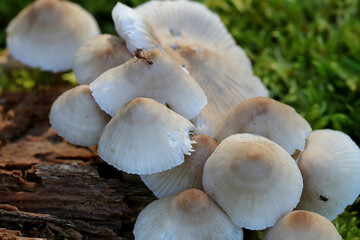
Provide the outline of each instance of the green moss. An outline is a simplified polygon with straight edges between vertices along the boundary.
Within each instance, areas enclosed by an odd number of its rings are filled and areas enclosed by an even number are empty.
[[[330,128],[343,131],[350,135],[356,142],[360,142],[360,117],[358,113],[360,109],[360,54],[359,40],[360,30],[359,12],[360,10],[359,1],[335,1],[331,0],[311,1],[286,1],[280,0],[262,1],[258,0],[248,1],[229,0],[225,1],[208,0],[204,2],[212,9],[219,13],[238,43],[245,49],[252,60],[254,65],[254,71],[263,81],[270,91],[272,97],[292,106],[309,121],[313,129],[324,128]]]
[[[344,240],[355,240],[355,239],[359,240],[360,238],[360,228],[359,230],[360,221],[358,216],[358,212],[354,211],[348,212],[350,211],[346,211],[342,214],[336,219],[333,222],[340,234]]]

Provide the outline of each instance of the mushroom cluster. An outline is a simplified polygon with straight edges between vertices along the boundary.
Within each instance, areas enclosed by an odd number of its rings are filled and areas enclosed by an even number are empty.
[[[134,10],[120,3],[115,6],[112,13],[117,32],[126,42],[126,46],[132,54],[140,49],[145,50],[157,49],[167,54],[175,64],[182,66],[201,87],[204,91],[208,99],[208,103],[193,120],[195,127],[195,133],[202,133],[213,136],[219,124],[228,111],[243,100],[257,96],[268,96],[268,92],[259,79],[253,74],[250,61],[243,50],[237,45],[218,16],[213,13],[200,3],[185,1],[150,1],[138,7]]]
[[[252,72],[250,62],[241,48],[237,46],[218,16],[199,3],[184,1],[153,1],[132,9],[118,2],[112,13],[117,32],[123,39],[106,34],[101,35],[86,42],[76,52],[73,62],[73,69],[80,85],[66,92],[55,101],[50,112],[50,124],[63,137],[70,142],[84,146],[88,146],[98,144],[98,153],[108,163],[125,172],[143,175],[158,173],[180,165],[185,161],[184,155],[190,155],[193,150],[192,145],[196,142],[190,139],[190,133],[214,135],[221,119],[229,109],[247,98],[258,96],[267,96],[268,92],[261,82]],[[202,170],[204,156],[199,162],[199,167],[192,167]],[[197,183],[202,178],[197,176]],[[185,24],[183,19],[189,19]]]
[[[340,235],[330,221],[343,212],[346,206],[353,203],[360,193],[360,149],[347,135],[341,132],[327,129],[312,131],[308,123],[289,106],[268,98],[256,97],[244,101],[230,111],[224,120],[218,133],[220,143],[217,147],[207,143],[209,157],[203,159],[204,166],[202,171],[198,171],[198,175],[202,175],[202,184],[197,186],[189,184],[189,188],[197,188],[203,191],[220,206],[235,226],[252,230],[262,230],[267,229],[263,239],[341,239]],[[160,200],[154,201],[159,205],[172,194],[171,199],[180,196],[186,196],[180,187],[174,186],[186,182],[192,181],[191,171],[185,170],[190,163],[186,163],[165,172],[142,176],[143,180]],[[151,218],[147,214],[154,205],[150,204],[140,215],[134,231],[135,237],[140,226],[138,222],[145,218]],[[139,236],[135,239],[146,239]],[[180,240],[182,235],[176,235]],[[198,239],[195,237],[183,239]],[[213,238],[217,233],[213,231]],[[200,223],[197,227],[202,228]],[[197,150],[194,146],[196,155]]]
[[[243,51],[239,48],[217,16],[201,4],[187,1],[152,1],[132,9],[118,2],[112,13],[117,31],[121,38],[109,35],[101,35],[86,42],[75,54],[73,68],[80,85],[66,92],[55,101],[50,111],[50,123],[55,130],[68,141],[83,146],[98,145],[99,157],[119,170],[138,175],[159,199],[153,202],[140,213],[133,232],[137,239],[243,239],[242,229],[259,230],[278,225],[283,229],[286,221],[297,222],[301,225],[293,227],[294,231],[288,229],[289,237],[284,238],[281,230],[268,230],[267,239],[295,239],[298,229],[311,224],[308,229],[317,228],[319,222],[324,222],[328,229],[331,224],[315,213],[319,213],[331,220],[352,203],[360,192],[360,149],[347,135],[333,130],[312,130],[309,124],[291,107],[269,98],[267,90],[252,72],[250,62]],[[306,211],[288,213],[295,209],[316,212],[311,214]],[[323,230],[313,235],[308,231],[308,240]],[[339,239],[335,234],[326,239]],[[220,141],[219,146],[213,137]]]

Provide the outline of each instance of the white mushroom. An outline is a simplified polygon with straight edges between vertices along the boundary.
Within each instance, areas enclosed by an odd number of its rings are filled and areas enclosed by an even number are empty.
[[[304,189],[297,209],[302,209],[316,212],[331,220],[335,219],[337,215],[343,212],[346,206],[353,203],[360,193],[360,149],[352,139],[347,135],[341,132],[327,129],[328,130],[317,130],[312,132],[309,137],[308,143],[305,150],[300,156],[297,162],[303,176],[304,182]]]
[[[79,46],[86,40],[99,34],[99,28],[94,18],[86,11],[77,4],[68,1],[52,0],[37,0],[19,13],[10,23],[6,30],[7,34],[7,47],[14,58],[32,67],[39,67],[43,70],[49,70],[55,72],[70,70],[72,65],[72,61],[74,54]]]
[[[141,54],[140,58],[135,57],[124,64],[106,71],[90,84],[90,88],[96,101],[103,110],[112,116],[125,104],[129,101],[137,97],[145,97],[152,98],[161,103],[170,105],[171,109],[188,119],[195,117],[206,104],[207,100],[205,95],[200,86],[167,55],[158,50],[152,50]]]
[[[107,114],[102,111],[95,102],[90,92],[88,85],[80,85],[69,90],[60,95],[52,105],[49,117],[50,123],[57,133],[71,143],[83,146],[91,146],[97,144],[102,131],[110,118]]]
[[[209,194],[229,216],[233,223],[238,226],[253,230],[259,230],[274,225],[278,218],[290,211],[296,206],[300,199],[303,185],[301,174],[295,162],[289,154],[277,144],[263,137],[250,134],[237,134],[229,137],[222,141],[209,158],[205,164],[203,176],[203,184],[205,192]]]
[[[277,221],[274,227],[272,227],[266,230],[263,236],[263,240],[340,240],[342,239],[335,227],[329,220],[322,216],[318,214],[312,212],[306,211],[294,211],[285,215]]]
[[[76,52],[73,61],[73,70],[75,74],[77,82],[80,84],[89,84],[93,81],[100,75],[107,70],[111,68],[115,67],[124,63],[134,56],[126,49],[125,41],[119,38],[112,35],[106,34],[102,34],[85,42]]]
[[[261,135],[275,142],[285,149],[289,154],[293,154],[297,150],[303,151],[305,146],[305,141],[308,137],[312,129],[307,121],[301,116],[290,106],[269,98],[259,97],[244,100],[228,113],[221,126],[217,134],[217,139],[220,141],[231,135],[238,133],[251,133]]]
[[[218,207],[216,203],[203,192],[196,189],[190,189],[176,195],[159,199],[151,203],[144,209],[140,213],[135,224],[133,232],[136,240],[161,239],[192,240],[206,239],[207,240],[243,240],[243,234],[242,229],[234,225],[226,214]]]
[[[136,98],[128,103],[118,111],[105,128],[100,138],[98,145],[98,152],[100,157],[113,166],[128,173],[143,174],[150,174],[167,170],[184,162],[184,154],[189,156],[192,149],[189,133],[194,127],[191,122],[154,100],[147,98]]]
[[[119,2],[115,6],[112,11],[112,17],[115,23],[115,27],[117,32],[121,38],[125,40],[127,47],[130,52],[136,52],[137,49],[151,50],[160,47],[156,38],[156,35],[154,31],[147,21],[144,21],[140,15],[131,8]]]

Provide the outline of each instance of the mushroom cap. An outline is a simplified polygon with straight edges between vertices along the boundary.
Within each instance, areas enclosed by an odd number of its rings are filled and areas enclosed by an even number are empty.
[[[217,133],[217,139],[220,141],[231,135],[238,133],[251,133],[261,135],[275,142],[285,149],[289,154],[293,154],[297,150],[304,151],[305,140],[309,135],[312,130],[308,122],[291,107],[287,105],[272,99],[263,97],[257,97],[245,100],[244,100],[228,113]]]
[[[328,219],[316,213],[305,211],[300,210],[298,211],[294,211],[287,214],[280,218],[274,226],[266,230],[263,236],[263,240],[289,240],[287,239],[296,240],[340,240],[342,239],[335,227]]]
[[[157,48],[161,48],[159,44],[154,31],[147,21],[143,19],[140,15],[131,8],[122,3],[118,2],[115,6],[112,11],[112,17],[115,24],[115,28],[120,37],[126,41],[126,45],[129,51],[133,53],[138,49],[142,49],[149,50]]]
[[[177,64],[167,55],[158,50],[153,50],[142,53],[143,60],[136,57],[117,67],[110,69],[98,77],[95,81],[90,84],[90,88],[96,101],[103,110],[112,116],[125,104],[129,101],[137,97],[145,97],[152,98],[163,104],[169,104],[174,111],[188,119],[195,117],[206,104],[207,99],[204,93],[198,84]],[[148,61],[151,61],[149,65]]]
[[[149,175],[142,175],[141,178],[143,181],[154,194],[158,198],[171,195],[176,194],[190,188],[202,189],[202,179],[203,169],[206,161],[215,149],[217,146],[217,142],[207,135],[199,134],[201,135],[194,135],[191,139],[194,143],[192,144],[194,151],[190,156],[185,156],[185,160],[183,164],[180,165],[166,171]]]
[[[74,56],[73,63],[73,70],[75,74],[77,82],[80,84],[89,84],[93,81],[100,75],[107,70],[111,68],[115,67],[124,63],[133,57],[127,49],[124,40],[115,36],[108,34],[101,34],[101,35],[86,41],[76,52]]]
[[[243,240],[243,234],[242,229],[234,225],[226,214],[218,207],[216,203],[203,192],[196,189],[190,189],[176,195],[159,199],[151,203],[144,209],[140,213],[135,224],[133,232],[136,240],[159,239],[194,240],[202,239],[213,240]]]
[[[191,122],[159,103],[152,99],[146,98],[136,98],[128,103],[118,111],[105,128],[100,138],[98,145],[98,153],[100,157],[113,166],[128,173],[143,174],[150,174],[167,170],[184,162],[184,154],[189,155],[192,149],[189,133],[194,127]]]
[[[110,119],[110,117],[100,109],[94,100],[90,92],[88,85],[80,85],[65,92],[56,99],[51,108],[49,118],[51,126],[56,130],[58,134],[71,143],[83,146],[92,146],[97,144],[102,131],[107,123]]]
[[[203,178],[203,185],[206,193],[210,195],[229,216],[232,221],[238,226],[253,230],[259,230],[271,226],[284,214],[290,211],[296,206],[299,201],[303,186],[301,174],[295,162],[289,154],[277,144],[261,136],[250,134],[237,134],[229,137],[222,141],[205,163]]]
[[[126,16],[122,15],[125,11],[119,11],[126,6],[119,5],[113,11],[113,16],[117,11],[120,18],[128,21],[121,21],[116,18],[114,20],[118,32],[127,32],[132,38],[125,38],[128,45],[135,45],[128,50],[133,51],[135,47],[149,49],[156,48],[162,49],[168,54],[180,65],[184,66],[204,90],[208,98],[209,104],[202,110],[200,118],[205,118],[206,120],[195,120],[196,128],[196,133],[203,133],[213,136],[218,125],[225,116],[236,104],[245,99],[257,96],[268,96],[268,92],[259,79],[253,75],[250,62],[245,53],[235,42],[218,16],[199,3],[187,1],[151,1],[137,7],[134,13],[131,8],[126,7]],[[137,28],[132,25],[142,21],[141,28]]]
[[[73,57],[78,47],[86,40],[99,34],[100,31],[95,19],[86,11],[77,4],[68,1],[52,0],[38,0],[21,11],[10,23],[6,30],[7,34],[7,47],[14,58],[32,67],[39,67],[43,70],[47,70],[55,72],[64,71],[71,69]]]
[[[353,203],[360,193],[360,149],[352,139],[347,135],[339,131],[326,129],[324,130],[318,130],[311,132],[305,150],[301,155],[297,162],[304,179],[304,189],[299,203],[296,209],[303,209],[318,213],[330,220],[336,219],[337,215],[343,212],[346,206]]]

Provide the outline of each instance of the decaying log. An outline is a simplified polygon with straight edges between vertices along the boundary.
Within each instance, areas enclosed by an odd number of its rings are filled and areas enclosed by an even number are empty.
[[[51,104],[64,89],[56,89],[52,90],[41,90],[31,93],[18,93],[1,95],[0,99],[3,103],[0,110],[0,139],[4,145],[0,147],[0,228],[19,230],[27,237],[51,239],[132,239],[132,233],[133,225],[139,212],[148,204],[155,199],[151,192],[142,184],[127,183],[123,180],[120,172],[103,162],[96,153],[95,147],[87,148],[73,145],[60,138],[48,123],[48,114]],[[9,114],[12,110],[14,114]]]

